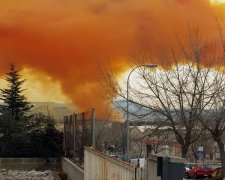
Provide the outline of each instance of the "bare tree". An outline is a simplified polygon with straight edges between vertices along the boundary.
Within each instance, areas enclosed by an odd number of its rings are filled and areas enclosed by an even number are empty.
[[[130,136],[131,145],[130,150],[131,148],[131,154],[133,154],[139,157],[143,157],[145,155],[144,153],[145,147],[146,149],[146,144],[150,145],[152,153],[157,154],[162,153],[166,150],[168,150],[165,147],[171,148],[174,144],[174,140],[173,133],[170,128],[162,127],[157,127],[157,130],[150,128],[146,128],[143,132],[138,129],[138,127],[133,127],[131,130],[131,138]],[[151,126],[154,127],[154,126],[155,125]]]
[[[213,138],[217,143],[220,150],[221,160],[223,168],[223,172],[225,173],[225,155],[223,137],[225,129],[225,54],[225,45],[221,30],[219,27],[220,37],[215,43],[203,43],[198,30],[194,32],[190,31],[189,42],[183,43],[178,37],[179,49],[171,49],[171,55],[162,54],[161,62],[172,62],[170,66],[162,66],[156,70],[152,71],[143,66],[135,70],[136,74],[130,81],[132,85],[129,86],[129,99],[126,99],[126,90],[124,90],[118,82],[115,75],[114,76],[111,70],[106,73],[106,81],[116,95],[121,98],[139,106],[149,109],[149,112],[157,114],[159,122],[167,122],[171,128],[177,141],[181,147],[182,157],[186,157],[190,145],[197,141],[201,134],[206,129],[210,132]]]
[[[202,82],[207,80],[207,84],[205,84],[209,87],[205,96],[208,96],[208,102],[206,107],[202,109],[201,115],[199,116],[199,120],[210,133],[213,139],[217,142],[220,153],[221,160],[223,172],[224,176],[225,174],[225,154],[224,143],[223,139],[225,130],[225,68],[224,70],[225,64],[225,43],[224,36],[223,36],[221,27],[218,23],[218,27],[220,35],[220,41],[219,46],[217,46],[219,53],[218,52],[215,56],[217,61],[217,65],[214,70],[215,71],[211,70],[209,79],[203,79],[202,77]],[[201,107],[203,106],[201,103]]]
[[[206,155],[210,155],[209,156],[213,153],[214,149],[214,140],[212,138],[210,133],[208,132],[210,131],[204,131],[201,135],[199,139],[194,143],[191,145],[190,152],[188,156],[188,159],[191,159],[196,161],[196,163],[198,159],[199,161],[198,153],[197,155],[198,149],[199,147],[203,147],[204,151],[203,156],[201,160],[205,161]]]
[[[224,143],[223,139],[225,130],[225,93],[224,95],[225,89],[225,75],[223,71],[218,75],[214,79],[214,84],[213,88],[215,88],[214,92],[212,92],[213,96],[211,102],[206,109],[202,112],[200,117],[199,118],[201,122],[204,126],[210,133],[211,134],[213,139],[217,142],[220,153],[221,161],[223,169],[224,174],[225,172],[225,154]]]
[[[159,129],[150,135],[150,134],[149,132],[149,136],[147,140],[150,140],[150,142],[152,145],[152,149],[155,154],[157,154],[167,149],[164,148],[166,147],[170,147],[174,144],[173,139],[174,138],[172,133],[171,129],[163,129],[165,128],[161,129],[159,127]]]
[[[132,86],[129,86],[129,102],[146,108],[151,112],[158,114],[158,121],[167,121],[170,125],[180,146],[181,144],[182,157],[186,157],[186,155],[190,145],[196,141],[201,134],[203,129],[200,122],[198,121],[201,113],[206,109],[212,101],[212,99],[217,90],[214,88],[219,80],[220,74],[211,68],[211,64],[207,64],[207,62],[213,62],[217,61],[217,56],[213,56],[201,39],[198,29],[194,33],[190,31],[189,43],[184,44],[178,39],[180,50],[175,50],[171,49],[171,55],[168,56],[164,55],[162,61],[173,61],[172,65],[164,67],[162,65],[160,70],[151,71],[145,67],[137,69],[135,78],[132,78]],[[121,87],[112,71],[110,69],[106,74],[105,79],[113,91],[113,93],[118,95],[126,100],[126,91]],[[201,66],[205,63],[208,67]]]
[[[143,132],[140,131],[137,127],[133,127],[131,130],[131,139],[130,137],[131,145],[131,157],[137,157],[139,158],[144,156],[144,151],[145,145],[144,143]]]
[[[100,121],[96,121],[96,148],[101,151],[105,151],[111,146],[117,146],[117,148],[121,148],[122,130],[122,123],[118,122],[114,122],[99,120]]]

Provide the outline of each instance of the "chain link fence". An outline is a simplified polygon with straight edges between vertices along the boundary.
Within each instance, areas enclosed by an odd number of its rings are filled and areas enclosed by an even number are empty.
[[[95,137],[94,133],[95,128],[94,123],[95,125],[95,110],[93,109],[90,111],[84,112],[67,116],[64,116],[64,147],[65,157],[70,158],[74,162],[82,167],[83,166],[84,158],[84,146],[94,146],[95,148]]]
[[[72,114],[64,117],[64,156],[68,158],[78,165],[83,167],[84,157],[84,146],[91,146],[95,148],[95,149],[104,153],[111,156],[116,157],[123,159],[124,151],[124,144],[125,140],[124,135],[124,123],[118,122],[116,121],[100,119],[96,120],[95,117],[95,111],[93,108],[92,110],[80,113]]]

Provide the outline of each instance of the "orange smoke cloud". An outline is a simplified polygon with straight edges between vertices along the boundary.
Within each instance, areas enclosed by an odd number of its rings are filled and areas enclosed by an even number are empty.
[[[75,105],[84,110],[91,107],[95,107],[98,112],[103,112],[105,104],[100,92],[98,78],[99,77],[98,64],[111,63],[117,73],[123,72],[128,66],[127,60],[133,51],[153,54],[161,49],[173,46],[177,44],[175,33],[178,33],[180,37],[186,37],[188,23],[194,27],[198,26],[203,36],[211,41],[216,37],[217,33],[215,17],[219,19],[221,22],[225,20],[225,5],[222,4],[214,6],[209,0],[146,0],[139,1],[135,0],[37,0],[1,0],[0,12],[0,67],[6,67],[9,62],[15,62],[17,67],[27,67],[44,72],[61,82],[64,93],[71,98]]]

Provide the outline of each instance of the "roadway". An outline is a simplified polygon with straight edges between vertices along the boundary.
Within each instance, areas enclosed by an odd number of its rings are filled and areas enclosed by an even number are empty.
[[[191,179],[185,178],[182,180],[197,180],[195,179]],[[206,180],[206,178],[201,179],[203,178],[201,178],[196,179],[199,180]]]

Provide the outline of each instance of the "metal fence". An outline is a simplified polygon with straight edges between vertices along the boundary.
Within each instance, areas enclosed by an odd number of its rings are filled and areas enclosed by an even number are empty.
[[[91,146],[95,147],[95,118],[95,110],[93,109],[90,111],[84,112],[77,114],[73,114],[68,116],[64,116],[64,147],[65,157],[69,158],[75,162],[75,163],[81,165],[79,166],[83,166],[84,158],[84,146]]]

